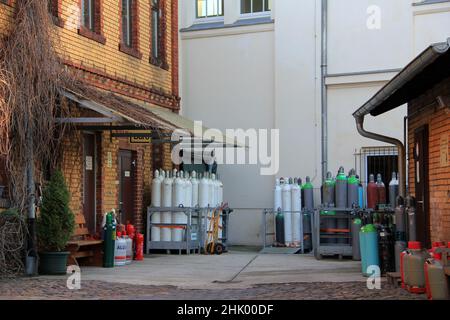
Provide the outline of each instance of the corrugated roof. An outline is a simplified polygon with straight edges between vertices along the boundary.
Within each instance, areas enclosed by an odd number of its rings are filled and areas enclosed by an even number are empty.
[[[78,103],[84,107],[100,113],[110,115],[114,118],[113,122],[138,125],[140,129],[144,128],[148,129],[174,131],[180,129],[190,133],[195,140],[207,143],[214,142],[214,145],[223,145],[235,147],[245,147],[245,144],[238,143],[233,137],[229,137],[218,131],[212,131],[205,127],[201,126],[196,122],[164,108],[138,102],[135,102],[107,91],[100,90],[81,84],[72,86],[70,89],[64,89],[63,94],[68,98]]]

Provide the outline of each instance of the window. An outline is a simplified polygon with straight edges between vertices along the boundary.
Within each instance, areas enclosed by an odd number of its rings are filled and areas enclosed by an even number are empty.
[[[196,9],[197,13],[197,18],[203,18],[220,17],[224,15],[224,0],[198,0],[196,1],[197,7]]]
[[[373,174],[376,180],[377,174],[381,174],[382,180],[387,188],[392,178],[393,172],[398,173],[398,152],[396,147],[365,147],[355,154],[355,170],[360,173],[361,181],[365,187],[369,182],[370,175]],[[389,194],[387,191],[386,199],[389,204]]]
[[[120,0],[121,19],[120,30],[121,36],[121,40],[119,46],[119,50],[138,59],[142,59],[142,55],[139,50],[139,25],[138,6],[139,4],[137,0]]]
[[[250,14],[259,13],[270,12],[271,10],[271,0],[241,0],[241,14]]]
[[[82,0],[82,9],[81,7],[82,15],[82,25],[93,32],[95,32],[95,17],[96,13],[95,6],[95,0]]]
[[[122,0],[122,40],[123,44],[129,47],[132,47],[133,35],[133,20],[134,18],[132,14],[133,4],[133,0]]]
[[[78,33],[83,36],[102,44],[106,44],[106,38],[102,34],[102,0],[80,0],[81,19],[80,28],[78,29]]]
[[[150,62],[155,65],[167,70],[168,68],[165,55],[165,27],[164,4],[164,0],[151,0],[152,6],[151,15],[151,57]]]

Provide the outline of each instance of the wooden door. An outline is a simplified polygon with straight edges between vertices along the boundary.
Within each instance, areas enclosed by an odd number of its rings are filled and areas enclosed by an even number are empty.
[[[84,161],[83,168],[84,173],[83,182],[83,213],[86,221],[86,225],[88,229],[91,234],[95,234],[96,224],[96,151],[95,134],[83,134],[83,157]]]
[[[134,223],[135,198],[136,198],[135,190],[134,171],[135,162],[132,151],[124,150],[120,150],[119,155],[120,185],[119,187],[120,221],[123,225],[128,222]]]
[[[427,248],[431,246],[430,231],[430,218],[429,214],[430,210],[429,195],[429,180],[428,178],[429,174],[428,165],[429,157],[428,126],[423,126],[415,131],[414,159],[415,167],[415,191],[417,204],[416,213],[416,228],[417,240],[421,242]]]

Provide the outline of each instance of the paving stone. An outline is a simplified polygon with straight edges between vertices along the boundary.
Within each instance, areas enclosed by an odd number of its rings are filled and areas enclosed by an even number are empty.
[[[334,283],[298,283],[257,285],[247,289],[197,290],[190,290],[167,286],[142,286],[118,284],[99,281],[83,281],[81,290],[67,290],[65,279],[20,278],[18,279],[0,281],[0,299],[17,300],[26,299],[87,300],[125,299],[130,300],[253,300],[368,300],[426,300],[425,295],[413,295],[402,289],[393,287],[383,281],[381,290],[368,290],[364,282]]]

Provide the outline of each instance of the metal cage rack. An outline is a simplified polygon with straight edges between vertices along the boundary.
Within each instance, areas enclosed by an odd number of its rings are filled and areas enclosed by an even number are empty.
[[[201,208],[171,207],[149,207],[147,210],[147,227],[146,250],[147,254],[150,254],[151,250],[178,250],[180,255],[184,249],[188,255],[193,251],[196,253],[200,253],[207,246],[206,242],[208,230],[207,229],[208,224],[206,222],[209,216],[208,213],[216,209],[214,208]],[[169,228],[183,228],[185,231],[182,241],[151,241],[151,233],[152,227]],[[165,212],[179,212],[184,213],[187,217],[187,223],[172,223],[168,224],[162,223],[152,223],[152,216],[156,213],[163,213]],[[218,240],[226,247],[228,243],[228,231],[229,217],[233,210],[228,208],[221,210],[220,214],[222,218],[222,236]]]
[[[316,259],[320,259],[324,256],[337,256],[341,259],[344,257],[353,257],[352,236],[352,221],[356,214],[355,209],[343,208],[325,208],[316,209],[314,216],[314,255]],[[323,229],[323,221],[326,219],[345,219],[347,226],[346,232],[337,232]],[[332,215],[322,215],[321,213],[326,211],[336,213]],[[326,243],[326,239],[334,241],[333,243]],[[344,240],[348,243],[339,243],[340,240]]]
[[[280,212],[272,209],[264,209],[262,214],[263,216],[263,235],[263,249],[270,247],[274,247],[275,240],[276,234],[276,215]],[[305,239],[304,235],[308,232],[314,233],[312,213],[314,213],[307,210],[301,211],[281,211],[283,213],[300,213],[302,217],[300,220],[300,234],[304,236],[300,236],[300,245],[299,249],[303,255],[306,251],[305,244]],[[304,223],[305,220],[310,222],[310,226],[305,226]],[[269,237],[273,238],[270,244],[267,239]]]

